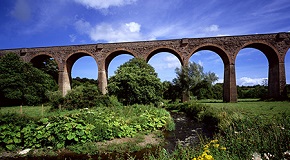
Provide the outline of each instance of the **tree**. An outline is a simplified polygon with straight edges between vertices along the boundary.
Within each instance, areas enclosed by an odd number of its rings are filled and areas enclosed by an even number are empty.
[[[37,68],[52,76],[57,83],[58,81],[58,67],[56,61],[52,58],[46,57],[45,60],[44,58],[42,63],[35,64],[38,66],[34,66]]]
[[[176,68],[175,73],[176,71],[177,77],[178,78],[173,79],[173,83],[179,88],[179,94],[180,92],[183,96],[186,95],[188,96],[183,97],[183,101],[188,100],[187,98],[190,93],[191,93],[199,99],[206,98],[212,98],[213,96],[212,86],[214,82],[218,80],[218,77],[214,74],[216,73],[210,72],[204,73],[203,68],[202,66],[194,62],[188,62],[190,63],[186,66],[180,68]]]
[[[146,63],[146,61],[141,59],[133,58],[119,67],[115,72],[115,75],[110,78],[109,81],[108,88],[109,94],[116,96],[120,102],[121,102],[125,105],[138,104],[148,104],[152,103],[155,104],[161,100],[162,96],[162,84],[155,71],[153,67]]]
[[[0,58],[0,105],[17,105],[24,104],[33,105],[42,102],[46,99],[45,92],[49,90],[53,90],[57,89],[56,83],[51,76],[38,69],[33,67],[31,64],[21,61],[18,55],[11,53],[9,53],[4,56]]]

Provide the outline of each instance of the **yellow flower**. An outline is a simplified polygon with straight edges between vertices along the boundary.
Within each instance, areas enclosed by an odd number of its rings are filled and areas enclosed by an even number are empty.
[[[211,155],[207,155],[203,158],[206,160],[214,160],[214,159]]]
[[[211,143],[217,143],[218,141],[216,138],[215,140],[211,140],[210,144]]]
[[[193,158],[192,160],[197,160],[197,158]]]
[[[221,150],[226,150],[226,147],[220,147]]]
[[[219,146],[219,144],[213,144],[214,148],[218,148]]]
[[[203,151],[206,153],[210,153],[211,152],[207,149]]]

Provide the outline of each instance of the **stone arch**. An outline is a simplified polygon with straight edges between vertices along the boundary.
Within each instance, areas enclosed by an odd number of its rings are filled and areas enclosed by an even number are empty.
[[[32,55],[34,56],[30,57],[29,61],[34,67],[39,68],[43,66],[43,62],[48,58],[53,58],[53,59],[55,62],[57,66],[57,72],[58,72],[61,63],[57,61],[59,60],[55,59],[53,55],[46,53],[39,53],[41,54]],[[57,73],[51,72],[53,73],[49,73],[53,78],[57,83],[58,81],[58,73]]]
[[[71,90],[71,72],[73,64],[80,58],[84,56],[90,56],[94,58],[96,62],[97,66],[98,64],[95,57],[89,52],[80,50],[73,53],[69,54],[68,55],[64,60],[64,64],[60,70],[59,73],[59,87],[62,93],[62,95],[66,95],[69,90]]]
[[[61,62],[59,62],[57,58],[56,58],[51,54],[43,52],[38,54],[37,54],[30,57],[30,59],[28,59],[28,62],[32,63],[32,64],[37,66],[38,63],[43,62],[43,60],[49,57],[49,58],[53,58],[57,64],[58,68],[62,67],[60,66]]]
[[[98,67],[98,65],[97,61],[94,56],[94,55],[89,52],[85,51],[80,51],[82,50],[78,51],[68,55],[67,60],[66,58],[65,63],[66,69],[70,79],[71,81],[71,74],[72,68],[75,62],[82,57],[86,56],[90,56],[93,57]]]
[[[237,100],[237,90],[236,85],[235,72],[234,65],[226,51],[220,46],[213,44],[208,43],[197,47],[198,48],[194,49],[186,60],[187,64],[192,55],[197,52],[199,51],[206,50],[212,51],[219,55],[223,62],[224,66],[224,74],[223,93],[223,101],[226,102],[236,102]]]
[[[192,51],[190,55],[186,58],[187,62],[189,61],[190,57],[194,54],[199,51],[206,50],[212,51],[219,55],[222,60],[224,64],[224,65],[229,64],[233,63],[232,62],[229,56],[225,50],[221,47],[217,45],[213,44],[205,44],[201,46],[200,46]]]
[[[279,55],[277,50],[270,44],[266,43],[262,41],[251,41],[242,45],[235,54],[234,56],[234,60],[236,60],[236,58],[239,52],[240,51],[245,48],[253,48],[258,50],[262,52],[266,57],[268,61],[269,66],[268,71],[268,98],[281,98],[281,96],[283,96],[284,89],[280,83],[285,83],[285,80],[283,80],[281,74],[285,74],[285,72],[283,73],[280,72],[282,68],[281,68],[279,64],[280,62],[280,55]]]
[[[105,59],[105,69],[108,76],[108,69],[109,65],[114,58],[120,55],[124,54],[128,54],[133,56],[134,57],[138,57],[132,52],[127,50],[121,49],[123,50],[116,50],[107,55],[107,57]]]
[[[246,43],[240,47],[237,51],[234,56],[234,60],[235,60],[240,50],[244,49],[245,48],[252,48],[256,49],[260,51],[266,56],[269,63],[269,65],[271,65],[278,64],[279,62],[280,57],[277,50],[271,45],[267,43],[259,41],[253,41]]]
[[[167,47],[157,47],[159,48],[155,48],[149,52],[149,53],[146,57],[146,61],[147,63],[150,59],[151,58],[155,55],[162,52],[168,52],[172,54],[178,58],[182,66],[184,64],[184,60],[183,62],[181,54],[174,49]]]

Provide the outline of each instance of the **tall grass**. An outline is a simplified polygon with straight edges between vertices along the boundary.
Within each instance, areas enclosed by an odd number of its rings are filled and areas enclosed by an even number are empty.
[[[251,159],[253,154],[256,153],[261,154],[262,157],[266,159],[263,155],[272,155],[271,159],[281,159],[285,158],[283,153],[290,150],[290,109],[289,111],[290,103],[288,102],[255,102],[243,101],[245,102],[233,103],[215,103],[209,102],[200,104],[195,102],[180,104],[168,105],[168,109],[177,109],[185,112],[197,120],[203,122],[209,126],[214,126],[215,135],[212,138],[219,142],[219,145],[225,147],[225,150],[209,150],[209,152],[205,152],[204,149],[212,140],[203,140],[199,147],[198,146],[187,148],[177,149],[174,153],[170,154],[159,153],[156,159],[164,159],[165,156],[168,159],[188,159],[189,154],[191,158],[210,159]],[[187,154],[180,154],[176,157],[176,152],[181,152],[180,149]],[[193,153],[200,153],[201,155],[197,156]]]

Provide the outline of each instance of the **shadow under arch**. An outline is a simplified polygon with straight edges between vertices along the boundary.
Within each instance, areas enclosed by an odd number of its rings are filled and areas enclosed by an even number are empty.
[[[280,84],[281,80],[280,77],[280,73],[279,58],[280,58],[276,50],[269,44],[262,42],[249,42],[240,47],[234,58],[235,62],[237,56],[243,48],[253,48],[258,50],[262,52],[266,57],[268,61],[269,66],[268,69],[268,96],[267,98],[281,99],[283,96],[283,91],[285,89],[280,88]]]
[[[166,47],[158,47],[160,48],[156,48],[149,53],[146,58],[146,62],[147,62],[155,55],[159,53],[166,52],[170,53],[177,57],[183,67],[183,65],[184,63],[179,53],[173,49]]]
[[[35,56],[30,59],[30,63],[35,67],[39,69],[41,69],[48,74],[52,76],[55,81],[58,82],[58,72],[60,65],[59,67],[59,62],[58,62],[54,59],[52,55],[44,53],[42,53]],[[50,65],[51,66],[46,66],[46,65]],[[46,68],[46,67],[50,67],[51,68]],[[51,64],[48,64],[49,63]]]

